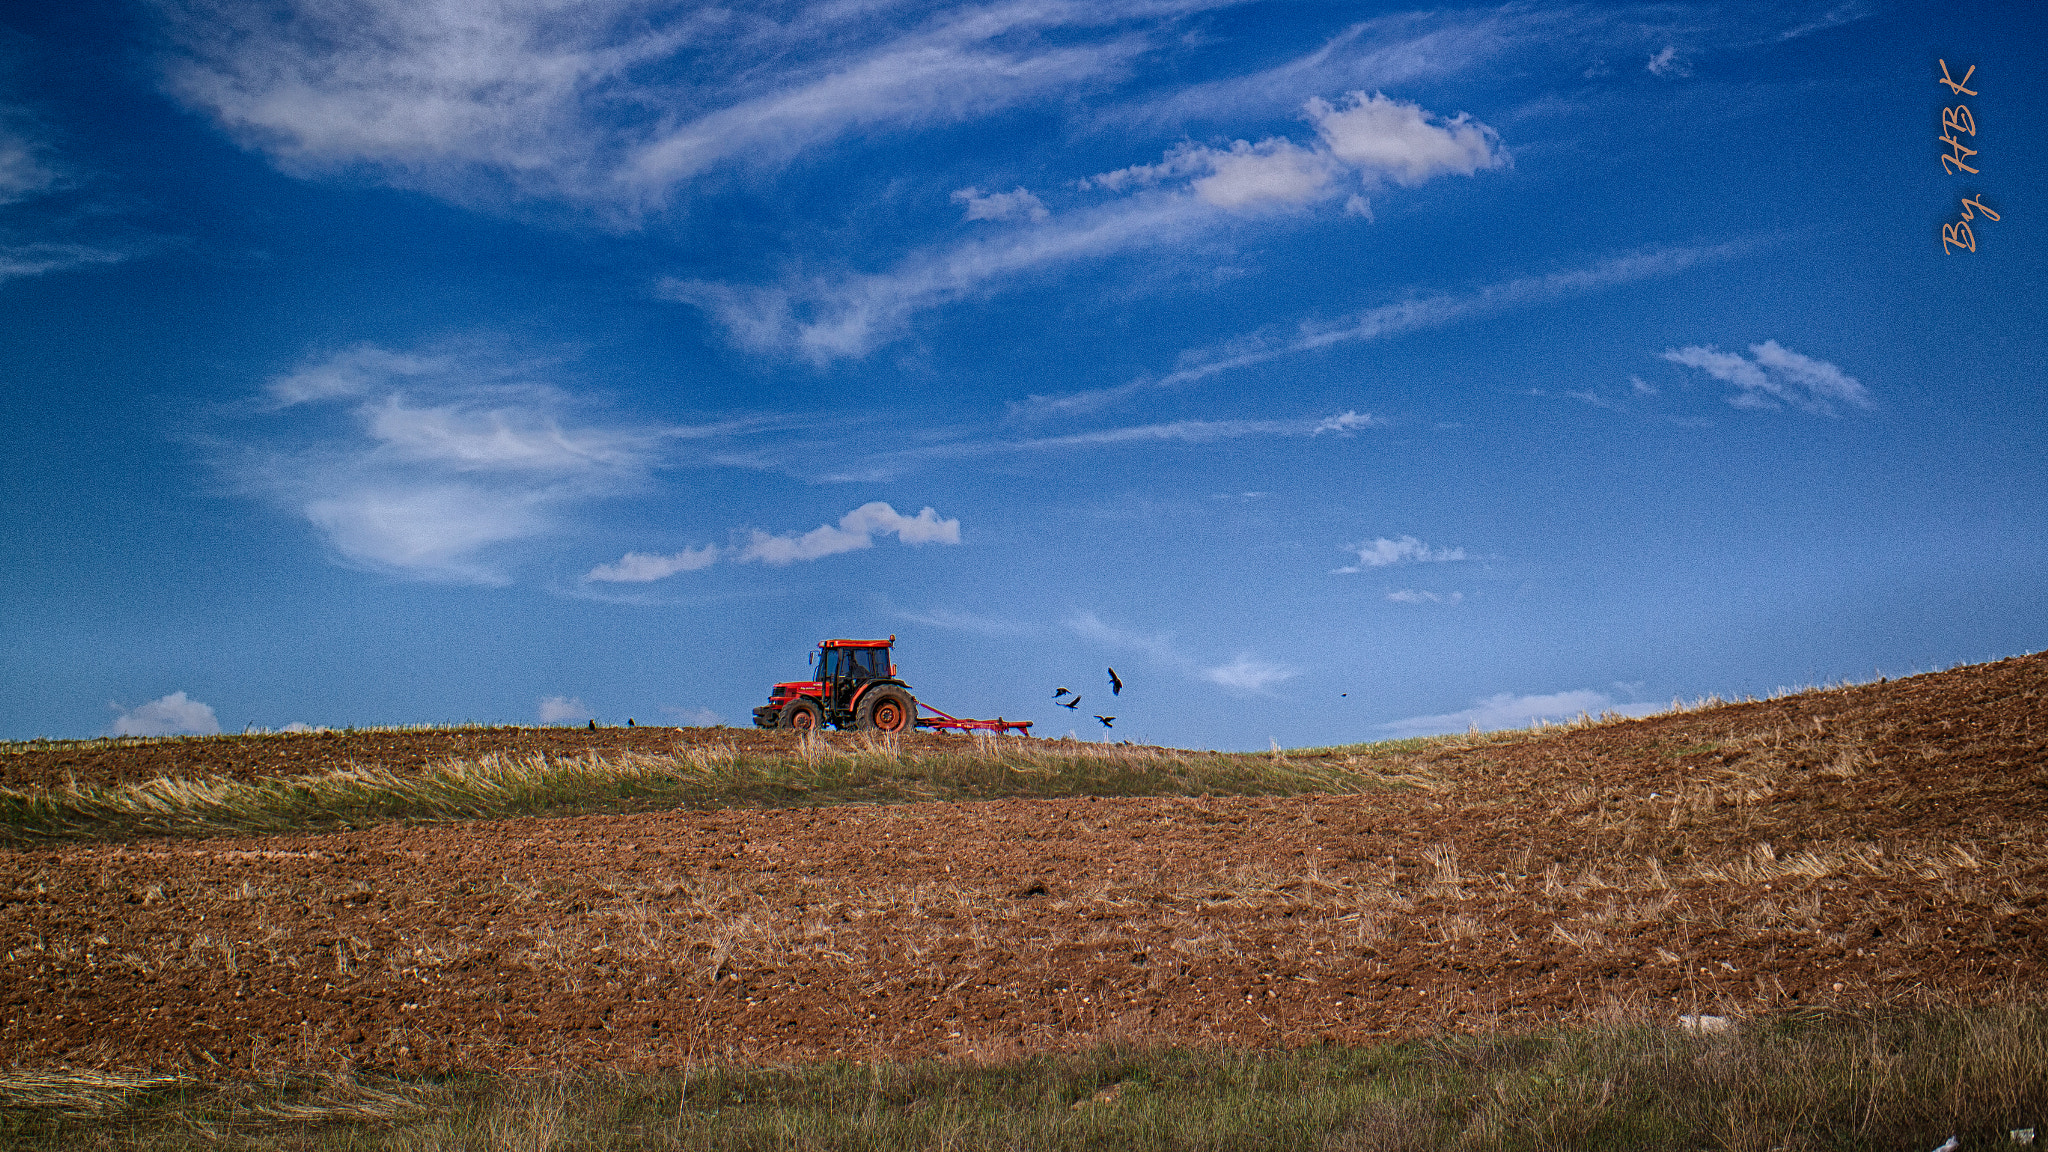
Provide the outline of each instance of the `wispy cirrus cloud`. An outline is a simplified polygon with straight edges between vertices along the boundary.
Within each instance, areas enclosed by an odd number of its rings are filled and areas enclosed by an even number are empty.
[[[1385,95],[1354,92],[1335,105],[1316,97],[1303,106],[1319,137],[1306,146],[1281,137],[1216,146],[1188,143],[1170,149],[1159,163],[1136,165],[1086,178],[1080,186],[1115,198],[1052,218],[1041,202],[1022,188],[999,199],[970,188],[952,195],[968,205],[970,218],[1030,220],[1034,226],[913,252],[887,272],[798,277],[770,286],[739,286],[681,278],[666,279],[659,288],[663,296],[701,308],[747,349],[806,358],[821,366],[842,358],[858,358],[909,333],[913,317],[964,300],[988,295],[1025,278],[1138,250],[1179,245],[1231,226],[1236,220],[1298,210],[1383,180],[1410,187],[1441,175],[1466,175],[1507,164],[1493,130],[1462,115],[1446,118]]]
[[[165,68],[172,92],[289,172],[307,174],[365,166],[386,180],[466,201],[494,196],[561,199],[631,212],[660,205],[676,190],[715,172],[771,171],[838,139],[974,119],[1119,79],[1178,14],[1211,5],[1210,0],[1109,0],[1103,3],[1015,0],[924,13],[903,5],[824,2],[783,8],[707,7],[670,0],[601,0],[570,6],[535,0],[480,6],[461,0],[286,0],[258,8],[222,0],[167,0],[162,8],[174,48]]]
[[[734,563],[756,562],[778,567],[872,547],[876,536],[894,535],[904,545],[939,543],[958,545],[961,541],[959,520],[942,518],[932,507],[926,506],[915,516],[902,515],[886,502],[874,501],[850,511],[835,525],[822,525],[808,532],[772,534],[756,529],[747,530],[736,543],[725,547],[707,545],[666,556],[629,552],[617,563],[598,565],[583,576],[587,582],[642,583],[663,579],[678,572],[700,570],[724,559]]]
[[[1772,340],[1750,346],[1751,358],[1720,351],[1711,346],[1689,346],[1664,352],[1662,359],[1706,372],[1710,377],[1735,385],[1736,391],[1726,399],[1737,408],[1776,409],[1789,406],[1818,415],[1835,416],[1837,402],[1867,409],[1876,406],[1866,387],[1833,364],[1790,351]]]
[[[1180,386],[1245,367],[1338,344],[1371,341],[1515,308],[1550,302],[1642,280],[1676,274],[1704,262],[1729,258],[1755,248],[1754,241],[1737,241],[1712,246],[1664,248],[1603,260],[1583,268],[1499,282],[1469,293],[1420,295],[1330,321],[1303,320],[1291,329],[1256,332],[1216,346],[1184,352],[1180,369],[1139,386],[1149,388]]]
[[[568,512],[642,489],[680,441],[724,439],[749,427],[742,422],[684,428],[623,420],[555,383],[562,364],[473,340],[406,352],[365,344],[315,358],[268,381],[258,413],[268,421],[246,446],[222,450],[222,464],[245,490],[282,505],[311,524],[343,563],[416,580],[503,585],[510,577],[492,555],[502,547],[566,532]]]
[[[149,245],[131,237],[112,242],[104,234],[113,226],[103,212],[76,212],[79,180],[57,154],[47,126],[27,110],[4,103],[4,94],[0,94],[0,282],[126,261],[147,250]]]

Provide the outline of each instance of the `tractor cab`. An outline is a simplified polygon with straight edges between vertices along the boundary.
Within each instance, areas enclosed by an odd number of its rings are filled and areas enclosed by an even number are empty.
[[[763,728],[815,729],[829,724],[835,727],[872,729],[890,733],[915,731],[917,706],[908,685],[898,679],[892,657],[893,635],[885,640],[834,639],[822,642],[812,656],[816,679],[775,684],[768,704],[754,709],[755,723]]]

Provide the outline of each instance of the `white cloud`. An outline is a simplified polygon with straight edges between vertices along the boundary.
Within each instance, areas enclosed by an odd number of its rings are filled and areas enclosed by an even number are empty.
[[[1536,720],[1569,721],[1583,713],[1596,717],[1608,711],[1630,716],[1650,715],[1665,706],[1645,703],[1619,703],[1605,693],[1589,689],[1537,695],[1516,695],[1504,693],[1480,700],[1467,709],[1447,714],[1411,717],[1380,726],[1396,738],[1465,732],[1475,728],[1484,731],[1527,726]]]
[[[1033,625],[1010,619],[944,608],[933,608],[925,611],[896,610],[896,615],[903,619],[945,629],[994,636],[1026,635],[1038,631]]]
[[[1462,602],[1464,595],[1460,592],[1440,593],[1429,591],[1405,589],[1388,592],[1386,597],[1389,601],[1406,604],[1420,604],[1425,603],[1454,605]]]
[[[1690,66],[1677,59],[1677,49],[1668,45],[1650,58],[1646,67],[1651,74],[1659,76],[1672,75],[1680,77],[1689,77],[1692,72]]]
[[[896,535],[901,543],[911,545],[930,543],[960,544],[958,519],[941,519],[934,509],[926,506],[915,518],[901,515],[885,502],[876,501],[864,505],[844,515],[837,526],[825,525],[803,534],[772,535],[754,529],[733,559],[737,562],[757,561],[778,566],[871,547],[875,534]]]
[[[1202,201],[1223,209],[1241,210],[1272,205],[1298,207],[1327,197],[1336,172],[1326,155],[1298,146],[1283,138],[1271,138],[1254,145],[1240,139],[1225,149],[1197,148],[1192,159],[1209,174],[1193,178],[1189,187]]]
[[[966,205],[966,220],[1007,221],[1021,218],[1040,223],[1050,218],[1051,213],[1039,198],[1021,186],[1009,193],[982,193],[978,188],[970,187],[952,192],[952,201]]]
[[[475,344],[401,353],[367,345],[318,358],[272,379],[265,389],[273,424],[269,442],[230,458],[227,466],[250,490],[282,503],[315,527],[340,559],[353,566],[431,581],[501,584],[510,579],[491,554],[500,547],[565,531],[569,511],[642,488],[654,468],[668,461],[670,442],[723,435],[743,427],[736,424],[697,428],[638,425],[607,419],[591,405],[548,381],[561,367],[548,359],[510,357],[500,349]]]
[[[1491,146],[1491,130],[1461,117],[1444,124],[1417,105],[1354,93],[1355,105],[1341,111],[1317,99],[1308,106],[1360,160],[1352,166],[1326,143],[1305,147],[1276,136],[1254,144],[1241,139],[1221,147],[1186,142],[1168,151],[1159,163],[1135,165],[1082,180],[1081,188],[1110,192],[1118,197],[1027,230],[982,237],[912,253],[887,272],[792,278],[774,286],[742,287],[672,277],[660,284],[661,295],[705,310],[737,342],[752,349],[801,356],[821,365],[844,357],[859,357],[908,333],[913,316],[994,290],[1004,283],[1063,265],[1172,244],[1211,233],[1245,214],[1303,207],[1339,194],[1338,177],[1348,171],[1414,183],[1448,172],[1470,173],[1505,161]],[[1041,220],[1024,200],[1006,200],[1000,208],[972,187],[953,193],[973,218],[984,203],[991,218],[1025,212]],[[1031,196],[1022,189],[1002,196]]]
[[[134,257],[132,251],[83,244],[56,242],[37,242],[17,245],[0,245],[0,282],[92,265],[118,263]]]
[[[620,582],[651,582],[681,572],[705,569],[724,557],[735,563],[758,562],[779,566],[872,547],[874,535],[895,535],[900,542],[909,546],[929,543],[960,544],[959,520],[942,518],[929,506],[913,517],[900,514],[887,502],[869,502],[843,516],[837,526],[824,525],[805,533],[772,534],[756,529],[746,531],[744,541],[724,548],[710,544],[667,556],[630,552],[614,564],[598,565],[582,578],[587,581]]]
[[[1349,409],[1341,414],[1324,419],[1313,430],[1312,435],[1319,435],[1325,432],[1334,432],[1342,434],[1386,423],[1368,414],[1360,414]]]
[[[684,726],[707,727],[719,726],[725,724],[722,715],[711,708],[662,705],[660,711]]]
[[[649,582],[662,579],[680,572],[699,570],[713,565],[721,554],[717,545],[707,545],[696,549],[686,548],[669,556],[628,552],[617,563],[597,565],[583,579],[606,582]]]
[[[326,730],[317,728],[302,721],[294,721],[288,723],[278,730],[284,733],[306,733]]]
[[[185,691],[180,690],[125,711],[118,705],[109,705],[119,713],[108,731],[113,736],[160,736],[184,733],[206,735],[219,734],[220,727],[213,708],[205,703],[189,699]]]
[[[289,172],[306,174],[365,166],[389,181],[464,200],[504,195],[568,199],[632,214],[706,174],[775,168],[841,138],[973,119],[1117,77],[1153,43],[1143,26],[1165,29],[1175,14],[1207,0],[1081,4],[1020,0],[950,9],[904,26],[863,3],[830,3],[752,10],[655,0],[519,0],[482,6],[467,0],[286,0],[255,7],[223,0],[167,0],[163,7],[178,51],[167,72],[172,92]]]
[[[1448,562],[1463,561],[1468,557],[1462,548],[1432,548],[1414,536],[1406,535],[1397,539],[1377,538],[1367,543],[1347,547],[1358,554],[1358,563],[1333,570],[1336,574],[1348,574],[1405,563]]]
[[[24,126],[13,122],[16,118],[9,109],[0,106],[0,207],[49,192],[58,186],[61,179],[59,171],[49,160],[46,149],[40,140]]]
[[[1639,395],[1659,395],[1658,389],[1642,380],[1639,376],[1632,374],[1629,379],[1632,390]]]
[[[660,295],[703,309],[741,346],[760,351],[796,355],[821,365],[843,358],[861,356],[908,333],[913,316],[986,293],[1001,284],[1059,266],[1169,242],[1208,230],[1218,210],[1190,196],[1155,192],[1065,214],[1036,228],[996,232],[944,247],[912,252],[888,272],[795,278],[775,286],[743,287],[674,278],[660,282]]]
[[[1205,679],[1236,692],[1245,693],[1262,693],[1273,686],[1300,675],[1300,671],[1287,665],[1271,662],[1246,654],[1240,654],[1230,663],[1205,669],[1202,674]]]
[[[1349,106],[1333,106],[1319,98],[1309,100],[1307,112],[1335,158],[1369,176],[1382,177],[1404,186],[1416,186],[1436,176],[1446,174],[1472,175],[1478,171],[1506,165],[1508,156],[1498,148],[1498,133],[1461,113],[1447,120],[1412,103],[1355,91],[1348,94]]]
[[[593,718],[592,712],[579,698],[558,695],[543,698],[538,702],[537,712],[540,722],[545,725],[581,722]]]
[[[1707,346],[1689,346],[1664,352],[1662,359],[1707,372],[1710,377],[1735,385],[1738,391],[1727,399],[1731,405],[1742,408],[1775,409],[1788,405],[1819,415],[1834,416],[1836,400],[1867,409],[1875,405],[1864,386],[1831,363],[1806,357],[1769,340],[1749,347],[1753,360]]]
[[[1585,268],[1497,283],[1466,295],[1417,296],[1330,322],[1304,320],[1288,329],[1258,332],[1208,348],[1182,353],[1182,368],[1142,387],[1170,388],[1281,357],[1342,343],[1374,341],[1412,330],[1441,326],[1465,318],[1489,314],[1514,307],[1543,303],[1644,279],[1672,275],[1707,260],[1727,258],[1747,250],[1754,245],[1736,242],[1708,247],[1661,249],[1605,260]]]

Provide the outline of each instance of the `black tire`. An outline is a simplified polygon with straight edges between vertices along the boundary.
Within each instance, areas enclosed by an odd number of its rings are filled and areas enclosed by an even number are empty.
[[[898,686],[884,685],[873,688],[863,696],[857,708],[855,727],[860,730],[897,734],[914,731],[917,706],[909,692]]]
[[[784,706],[779,718],[779,728],[804,732],[815,731],[822,727],[822,713],[815,703],[806,699],[798,699]]]

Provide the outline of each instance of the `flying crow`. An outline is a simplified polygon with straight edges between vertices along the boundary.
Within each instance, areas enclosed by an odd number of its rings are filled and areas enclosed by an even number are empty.
[[[1057,700],[1067,695],[1071,694],[1071,690],[1064,687],[1058,687],[1054,694],[1053,699]]]
[[[1117,718],[1114,716],[1103,716],[1098,714],[1094,717],[1102,723],[1105,728],[1113,727],[1112,722]]]
[[[1120,695],[1122,682],[1113,668],[1108,668],[1108,674],[1109,680],[1112,688],[1113,696]]]
[[[1076,709],[1082,697],[1075,695],[1071,701],[1061,701],[1059,705],[1072,709]]]

